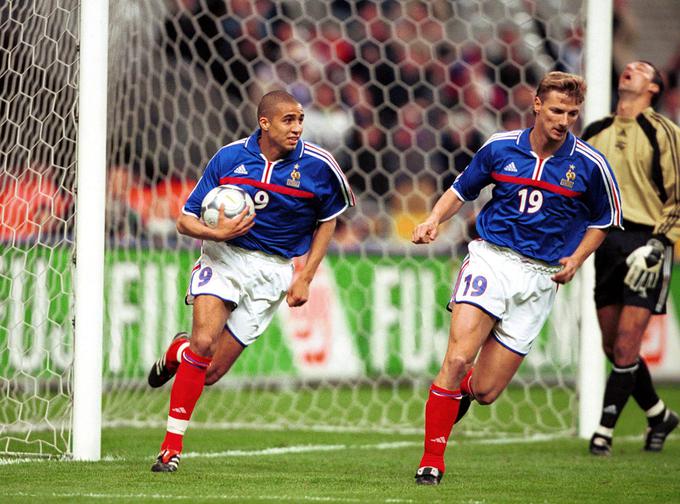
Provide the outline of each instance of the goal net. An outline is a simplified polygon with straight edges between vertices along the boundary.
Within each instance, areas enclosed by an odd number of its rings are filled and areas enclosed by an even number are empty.
[[[305,138],[331,150],[351,182],[359,203],[340,218],[335,240],[313,283],[310,301],[300,309],[282,308],[271,327],[243,355],[229,374],[203,393],[191,426],[246,426],[420,432],[427,389],[444,355],[450,319],[445,307],[468,240],[474,239],[474,217],[484,197],[443,227],[439,241],[425,248],[409,244],[410,232],[492,132],[529,126],[534,86],[547,69],[581,70],[582,1],[536,2],[497,0],[351,2],[347,1],[110,1],[103,425],[164,426],[170,389],[151,390],[145,374],[176,332],[191,328],[191,311],[182,303],[189,273],[200,251],[198,242],[178,236],[173,223],[205,165],[220,146],[250,134],[256,129],[255,106],[264,92],[283,87],[305,106]],[[28,0],[1,6],[0,78],[3,83],[0,129],[0,291],[3,301],[0,311],[0,453],[66,454],[70,453],[74,218],[78,72],[78,1]],[[471,435],[574,434],[579,317],[578,284],[561,290],[552,316],[508,391],[492,407],[473,407],[458,431]]]

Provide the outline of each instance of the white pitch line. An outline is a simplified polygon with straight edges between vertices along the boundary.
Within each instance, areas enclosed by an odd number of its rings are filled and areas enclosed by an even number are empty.
[[[0,458],[0,466],[27,463],[50,462],[58,461],[61,462],[75,462],[69,458],[54,459],[46,458],[33,458],[29,457],[17,458],[7,457],[9,458]],[[125,461],[125,458],[121,457],[105,456],[98,461],[101,462],[118,462]]]
[[[284,447],[277,447],[255,450],[228,450],[220,452],[186,452],[182,454],[182,458],[218,458],[281,455],[317,452],[338,451],[354,449],[367,450],[385,450],[402,448],[422,445],[422,442],[408,441],[401,441],[397,442],[390,442],[359,445],[345,444],[296,445]],[[26,457],[22,458],[0,458],[0,466],[24,463],[46,462],[51,460],[47,459],[29,458]],[[121,457],[104,457],[99,462],[118,462],[126,460]],[[75,462],[69,459],[64,459],[63,462]]]
[[[364,450],[368,449],[385,450],[402,448],[406,447],[419,446],[422,442],[403,441],[401,442],[381,443],[362,445],[337,444],[333,445],[295,445],[291,446],[270,448],[259,450],[228,450],[220,452],[189,452],[182,454],[182,458],[217,458],[280,455],[315,452],[338,451],[353,449],[360,449]]]
[[[404,504],[413,503],[413,499],[387,498],[381,500],[346,497],[314,496],[261,495],[257,496],[231,495],[200,495],[201,500],[235,501],[240,502],[258,501],[311,502],[337,502],[359,504],[366,503],[370,504],[380,502],[387,504]],[[167,501],[178,500],[196,500],[196,495],[189,495],[145,494],[141,493],[131,494],[80,493],[47,493],[43,494],[35,493],[18,492],[4,495],[10,497],[27,497],[36,499],[52,497],[63,498],[119,499],[126,502],[132,499],[155,499]]]
[[[49,459],[33,458],[0,458],[0,466],[8,465],[12,465],[26,463],[33,463],[44,462]]]
[[[254,450],[229,450],[218,452],[187,452],[182,454],[182,458],[223,458],[238,457],[271,456],[318,452],[342,451],[355,449],[362,450],[387,450],[422,446],[422,441],[399,441],[358,445],[346,444],[297,445],[282,447],[276,447]],[[535,435],[527,438],[510,438],[466,439],[461,442],[454,438],[449,444],[456,445],[502,445],[534,443],[568,438],[558,435]],[[0,466],[27,463],[47,462],[55,460],[25,457],[21,458],[10,458],[0,458]],[[642,439],[640,435],[624,436],[617,437],[617,442],[637,442]],[[108,456],[102,458],[99,462],[119,462],[127,460],[122,457],[112,457]],[[64,459],[59,462],[77,462],[69,459]]]

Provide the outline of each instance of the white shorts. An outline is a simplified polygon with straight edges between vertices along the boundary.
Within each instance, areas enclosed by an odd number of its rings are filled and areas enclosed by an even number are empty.
[[[204,241],[201,256],[193,268],[186,297],[186,304],[193,304],[194,298],[200,295],[213,295],[235,306],[225,326],[242,346],[247,346],[254,342],[270,323],[281,302],[285,297],[292,280],[293,272],[293,261],[277,256],[273,256],[257,251],[252,251],[220,243]]]
[[[559,266],[551,266],[529,258],[504,247],[499,247],[482,240],[475,240],[468,245],[469,254],[463,262],[455,285],[450,303],[467,303],[478,307],[497,320],[492,333],[498,342],[510,350],[521,355],[527,354],[543,326],[552,307],[558,286],[550,277],[561,269]]]

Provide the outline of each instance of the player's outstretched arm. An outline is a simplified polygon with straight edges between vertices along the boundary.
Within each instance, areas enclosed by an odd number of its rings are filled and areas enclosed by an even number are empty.
[[[328,221],[321,222],[315,232],[305,264],[301,271],[296,274],[287,293],[286,301],[289,306],[294,307],[301,306],[306,303],[309,297],[309,290],[311,282],[321,262],[325,256],[330,242],[333,236],[335,230],[337,219],[334,218]]]
[[[438,225],[455,215],[463,205],[465,201],[461,201],[453,190],[447,190],[439,199],[436,203],[427,219],[422,223],[416,226],[412,234],[412,242],[416,244],[426,244],[435,240],[438,234]]]
[[[222,205],[219,210],[218,222],[215,228],[210,228],[193,215],[181,214],[178,218],[176,224],[177,231],[181,234],[192,237],[197,239],[215,241],[225,241],[245,234],[251,229],[254,224],[254,219],[255,215],[247,216],[248,208],[244,209],[240,214],[233,218],[227,218],[224,214]]]
[[[566,284],[573,278],[578,269],[583,263],[601,244],[604,240],[607,234],[606,230],[595,228],[589,228],[585,234],[577,248],[571,256],[560,259],[560,264],[564,267],[558,273],[552,276],[552,280],[560,284]]]

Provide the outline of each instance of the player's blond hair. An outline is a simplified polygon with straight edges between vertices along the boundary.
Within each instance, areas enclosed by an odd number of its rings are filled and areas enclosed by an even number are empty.
[[[565,94],[573,99],[579,105],[584,101],[587,88],[585,81],[582,77],[574,74],[556,71],[553,71],[546,74],[539,83],[535,94],[543,101],[546,95],[551,91],[555,91]]]

